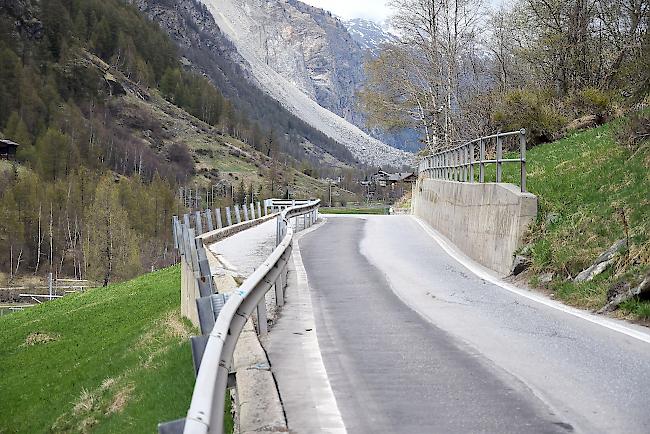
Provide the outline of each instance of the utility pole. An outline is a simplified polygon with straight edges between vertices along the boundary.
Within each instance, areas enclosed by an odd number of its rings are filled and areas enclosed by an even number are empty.
[[[329,187],[329,206],[331,209],[332,205],[332,184],[330,180]]]

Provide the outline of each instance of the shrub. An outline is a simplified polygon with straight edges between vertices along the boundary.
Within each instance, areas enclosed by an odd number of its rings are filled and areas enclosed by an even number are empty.
[[[628,118],[623,121],[617,129],[615,134],[618,143],[632,152],[634,152],[646,144],[650,141],[650,111],[645,110],[632,113]]]
[[[506,93],[496,104],[492,117],[493,123],[503,131],[512,131],[524,128],[528,131],[527,137],[529,144],[534,145],[550,141],[557,137],[559,132],[566,126],[567,120],[558,109],[550,94],[538,90],[534,91],[521,89]]]
[[[596,116],[596,120],[597,124],[602,124],[606,122],[610,119],[612,112],[612,98],[609,92],[596,88],[591,87],[575,92],[567,101],[567,107],[572,113],[573,117],[581,117],[589,115]]]

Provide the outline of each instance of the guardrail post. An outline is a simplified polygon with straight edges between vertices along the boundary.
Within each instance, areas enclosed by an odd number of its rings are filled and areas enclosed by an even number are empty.
[[[236,220],[238,224],[241,223],[241,216],[240,211],[239,204],[235,204],[235,214]]]
[[[251,202],[250,207],[251,215],[251,219],[254,220],[255,220],[255,207],[254,203]],[[258,217],[262,217],[260,216],[258,215]]]
[[[474,142],[473,142],[469,144],[469,182],[472,183],[474,182],[474,153],[475,151]]]
[[[257,210],[258,218],[261,218],[262,217],[261,204],[258,200],[257,205]]]
[[[191,227],[190,222],[189,213],[188,215],[187,213],[183,215],[183,220],[184,224],[187,228]]]
[[[278,215],[276,221],[277,221],[276,226],[276,245],[277,247],[280,243],[281,239],[281,222],[282,218],[281,215]]]
[[[215,210],[216,216],[217,229],[221,229],[223,226],[222,221],[221,210],[222,209],[218,208]]]
[[[496,153],[496,182],[498,183],[502,182],[502,163],[503,141],[501,136],[497,132],[496,144],[497,142]]]
[[[207,228],[209,232],[213,231],[214,229],[212,218],[212,213],[211,209],[208,208],[206,211]]]
[[[226,214],[227,226],[231,226],[232,224],[232,219],[230,207],[226,207]]]
[[[266,301],[264,296],[257,306],[256,310],[257,310],[258,335],[266,335],[268,332],[267,314],[266,309]]]
[[[176,217],[175,214],[172,218],[172,226],[173,230],[174,246],[175,250],[179,250],[178,227],[179,220],[177,215]]]
[[[520,140],[520,147],[521,181],[521,192],[526,192],[526,179],[527,175],[526,168],[526,130],[522,129],[519,136]]]
[[[214,293],[214,289],[211,272],[204,245],[201,239],[195,239],[198,264],[199,270],[199,276],[197,280],[200,295],[203,297],[211,295]]]
[[[478,143],[479,143],[479,156],[480,164],[479,162],[478,182],[482,183],[485,182],[485,140],[484,142],[482,138]]]
[[[242,205],[244,217],[244,221],[248,221],[249,219],[248,208],[249,207],[245,204]]]
[[[284,305],[284,285],[285,287],[284,278],[284,271],[281,271],[280,275],[279,276],[274,285],[275,289],[276,303],[276,305],[280,307]]]
[[[196,231],[197,235],[199,235],[203,234],[203,229],[201,219],[201,213],[200,211],[196,211],[195,214]]]

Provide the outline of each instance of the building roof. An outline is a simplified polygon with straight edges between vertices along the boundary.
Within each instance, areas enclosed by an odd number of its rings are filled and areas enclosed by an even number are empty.
[[[16,147],[20,146],[19,144],[7,139],[0,139],[0,144],[3,144],[7,146],[11,146]]]
[[[402,181],[408,178],[414,174],[411,172],[400,172],[398,173],[389,174],[388,179],[388,180],[397,182]]]

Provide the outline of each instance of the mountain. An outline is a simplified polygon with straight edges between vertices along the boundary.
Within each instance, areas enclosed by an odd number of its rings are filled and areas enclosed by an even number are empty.
[[[382,45],[396,42],[397,38],[381,26],[373,21],[359,18],[356,18],[343,22],[355,42],[365,51],[370,53],[374,56],[378,55]]]
[[[359,162],[371,165],[389,165],[398,166],[411,163],[412,155],[391,147],[372,137],[351,122],[363,125],[363,119],[356,109],[355,93],[363,83],[363,65],[364,51],[353,39],[341,21],[321,9],[312,7],[296,0],[201,0],[212,14],[217,25],[233,44],[244,60],[239,66],[250,74],[257,86],[306,123],[347,148]]]

